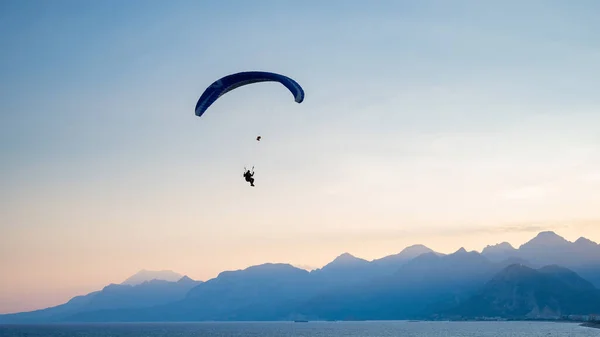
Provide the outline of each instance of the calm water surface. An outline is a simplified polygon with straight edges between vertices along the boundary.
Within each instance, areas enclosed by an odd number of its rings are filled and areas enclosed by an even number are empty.
[[[577,324],[564,323],[510,322],[409,322],[400,321],[396,322],[311,322],[307,323],[281,322],[267,323],[263,322],[249,323],[196,323],[90,324],[17,326],[0,326],[0,337],[151,337],[189,337],[193,336],[212,337],[236,337],[255,336],[274,337],[278,336],[287,337],[293,336],[304,337],[389,337],[394,336],[417,337],[484,337],[488,336],[507,337],[532,337],[567,336],[571,337],[600,336],[600,329],[582,327]]]

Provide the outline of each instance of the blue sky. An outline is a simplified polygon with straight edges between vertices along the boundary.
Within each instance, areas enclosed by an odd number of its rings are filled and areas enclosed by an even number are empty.
[[[272,260],[318,266],[345,251],[370,259],[393,253],[416,242],[444,251],[479,248],[500,239],[519,245],[532,235],[527,228],[554,228],[570,239],[583,234],[599,242],[600,196],[600,40],[599,3],[595,1],[338,1],[95,1],[20,1],[0,3],[0,155],[2,166],[0,197],[0,263],[10,276],[0,282],[13,296],[0,299],[0,311],[42,306],[123,278],[140,269],[171,269],[203,280],[219,272]],[[201,119],[194,116],[194,105],[204,89],[220,76],[243,70],[275,71],[296,79],[305,88],[306,100],[298,105],[284,87],[271,83],[242,87],[218,100]],[[241,179],[242,167],[256,165],[257,188],[252,189]],[[29,280],[47,278],[45,289]]]

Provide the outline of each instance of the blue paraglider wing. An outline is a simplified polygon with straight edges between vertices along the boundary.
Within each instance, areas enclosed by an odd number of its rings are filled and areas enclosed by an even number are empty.
[[[249,72],[242,72],[229,75],[222,78],[216,81],[204,91],[197,103],[195,109],[195,114],[200,117],[218,98],[232,90],[245,85],[254,83],[271,81],[274,82],[278,82],[285,86],[294,96],[295,102],[300,103],[304,100],[304,92],[302,88],[297,82],[290,78],[279,74],[267,72],[253,71]]]

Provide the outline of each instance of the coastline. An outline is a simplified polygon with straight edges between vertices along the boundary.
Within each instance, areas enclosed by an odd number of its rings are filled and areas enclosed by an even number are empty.
[[[587,327],[591,328],[600,329],[600,322],[596,321],[597,322],[585,322],[580,324],[580,326]]]

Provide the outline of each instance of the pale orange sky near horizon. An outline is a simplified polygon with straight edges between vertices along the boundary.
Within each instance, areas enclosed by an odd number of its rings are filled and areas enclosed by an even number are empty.
[[[543,230],[553,230],[571,241],[583,236],[600,243],[600,38],[599,1],[584,6],[566,2],[526,1],[481,2],[476,0],[440,1],[355,1],[345,0],[286,2],[277,0],[210,2],[186,0],[143,2],[136,1],[56,2],[4,0],[0,4],[0,93],[0,313],[47,307],[124,280],[140,269],[158,270],[169,269],[205,281],[221,272],[267,262],[281,262],[319,267],[345,252],[370,260],[397,252],[418,242],[445,254],[461,248],[480,251],[485,245],[506,241],[517,247]],[[306,99],[299,105],[278,82],[243,86],[219,98],[200,119],[194,114],[194,105],[206,87],[221,76],[244,70],[268,70],[293,77],[305,89]],[[243,166],[256,166],[256,188],[249,187],[242,177]]]
[[[63,263],[60,268],[42,268],[34,273],[26,272],[18,276],[14,275],[19,284],[0,282],[1,289],[11,289],[10,293],[5,293],[0,296],[0,313],[7,313],[34,310],[63,303],[75,296],[98,290],[111,283],[119,283],[141,269],[152,270],[171,270],[198,280],[205,281],[218,275],[221,271],[243,269],[250,266],[268,262],[279,263],[289,263],[303,269],[307,267],[319,268],[328,263],[341,254],[347,252],[357,257],[371,260],[400,252],[403,248],[415,244],[423,244],[441,253],[452,253],[462,247],[468,250],[480,251],[487,245],[507,241],[516,248],[533,238],[539,231],[552,230],[571,242],[582,236],[600,243],[600,220],[553,222],[551,223],[513,224],[494,227],[465,227],[457,230],[449,229],[441,229],[437,235],[432,231],[412,234],[399,232],[348,233],[344,235],[316,235],[312,238],[307,235],[297,238],[290,236],[280,236],[277,243],[273,243],[270,238],[247,238],[248,242],[240,244],[244,240],[238,236],[222,249],[237,249],[229,254],[220,251],[218,261],[223,261],[223,265],[205,264],[206,259],[215,259],[212,255],[194,249],[193,243],[188,240],[182,240],[178,251],[163,251],[152,253],[152,245],[148,246],[145,257],[139,256],[135,258],[140,265],[132,268],[131,258],[120,259],[108,256],[103,260],[99,259],[96,266],[89,267],[77,262],[95,258],[91,255],[82,255],[68,263]],[[186,250],[198,259],[182,257]]]

